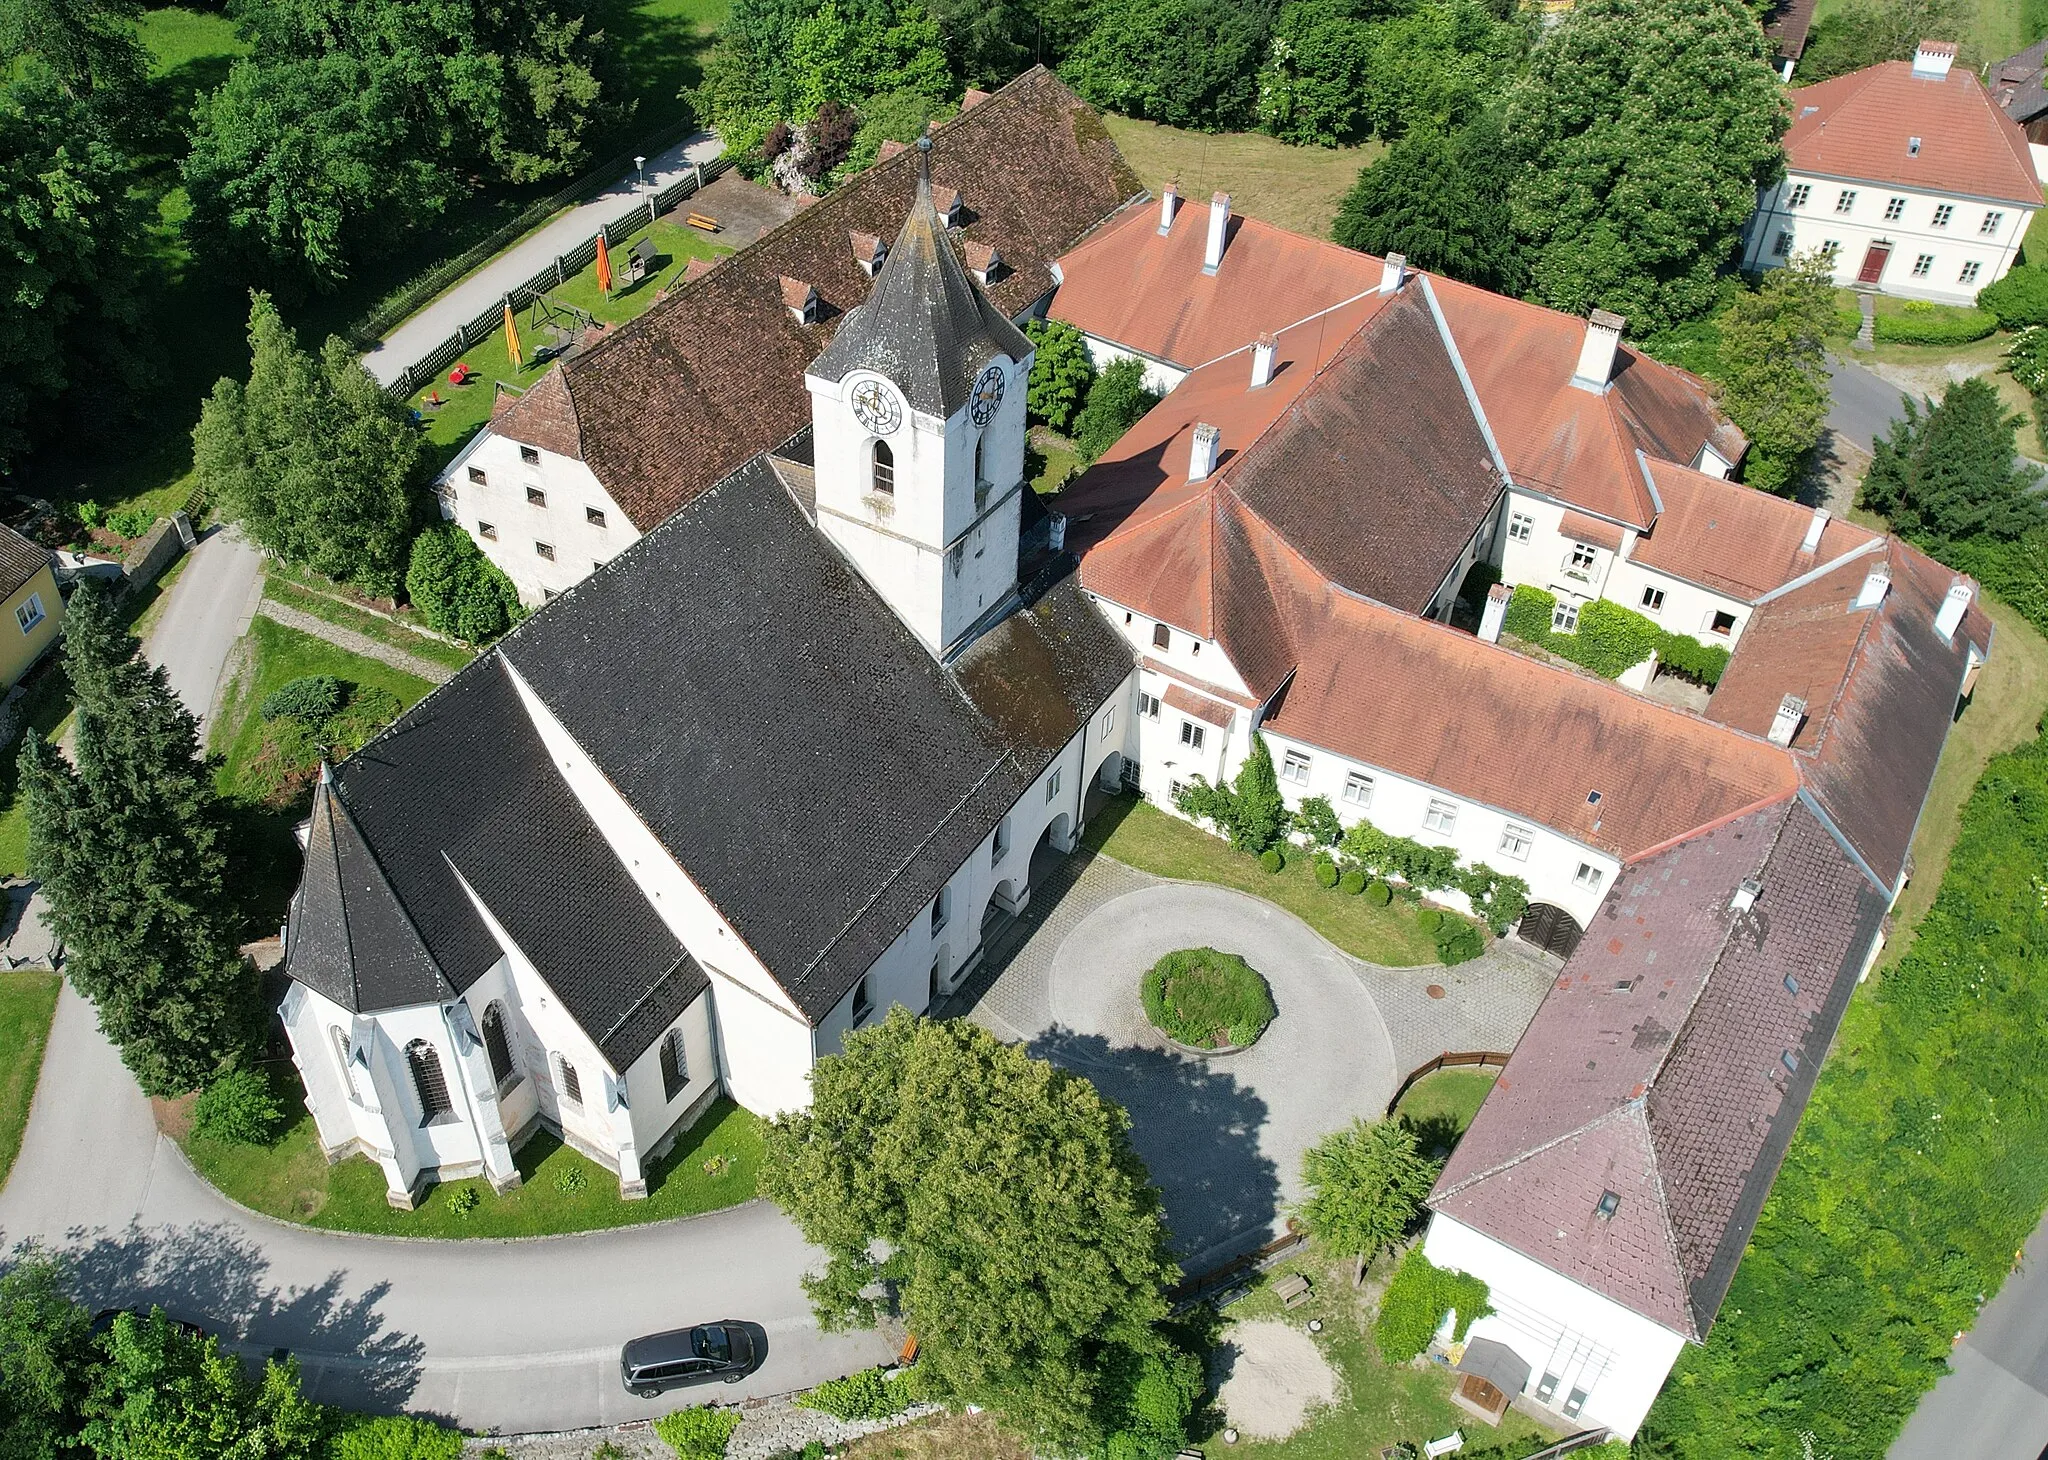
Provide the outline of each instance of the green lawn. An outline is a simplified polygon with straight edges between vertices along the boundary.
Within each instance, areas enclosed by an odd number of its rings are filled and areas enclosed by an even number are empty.
[[[1365,961],[1401,968],[1436,963],[1436,943],[1417,926],[1417,906],[1397,899],[1386,907],[1375,907],[1364,897],[1318,886],[1307,858],[1292,858],[1281,872],[1269,875],[1253,858],[1235,852],[1225,842],[1138,799],[1125,797],[1109,805],[1092,820],[1083,839],[1091,848],[1153,875],[1229,886],[1266,899],[1295,914],[1338,947]]]
[[[182,1144],[196,1168],[232,1199],[268,1215],[316,1227],[374,1234],[442,1238],[496,1238],[546,1235],[631,1225],[719,1210],[754,1198],[762,1144],[760,1121],[722,1097],[677,1142],[671,1153],[647,1173],[650,1196],[635,1202],[619,1198],[617,1177],[544,1132],[534,1135],[516,1157],[524,1185],[500,1196],[482,1179],[463,1180],[433,1189],[414,1212],[389,1207],[383,1173],[369,1158],[358,1156],[330,1166],[320,1151],[311,1114],[302,1114],[273,1147],[235,1145],[188,1134]],[[294,1070],[283,1062],[270,1066],[281,1104],[303,1111],[303,1095]],[[450,1208],[451,1194],[475,1189],[480,1201],[466,1216]]]
[[[313,585],[322,581],[308,571],[271,564],[265,587],[265,598],[309,614],[403,652],[450,669],[461,669],[476,656],[470,649],[416,632],[379,614],[337,599],[333,594],[347,590],[324,584],[325,591]]]
[[[1386,151],[1380,142],[1334,149],[1294,146],[1261,134],[1207,134],[1106,114],[1102,117],[1109,134],[1141,181],[1156,194],[1167,181],[1177,181],[1182,197],[1202,203],[1216,190],[1229,192],[1236,213],[1313,236],[1326,238],[1339,204],[1362,170]]]
[[[61,983],[59,975],[46,971],[0,971],[0,1187],[4,1184],[21,1145]]]
[[[1413,1123],[1422,1134],[1422,1144],[1428,1149],[1440,1148],[1447,1153],[1467,1129],[1498,1076],[1498,1069],[1447,1068],[1423,1077],[1404,1093],[1393,1113]]]
[[[1976,0],[1965,9],[1970,18],[1959,42],[1958,66],[1976,70],[1989,63],[1998,61],[2021,50],[2027,43],[2022,24],[2021,0]],[[1815,23],[1850,6],[1854,0],[1818,0],[1814,14]],[[1801,80],[1795,70],[1794,85]]]
[[[23,732],[0,749],[0,876],[26,876],[28,829],[26,809],[19,795],[18,754],[23,735],[32,733],[54,740],[72,711],[68,687],[58,653],[53,652],[37,667],[27,689],[24,705]]]
[[[1448,1369],[1386,1364],[1380,1359],[1367,1328],[1369,1319],[1348,1281],[1349,1261],[1329,1263],[1312,1254],[1284,1263],[1267,1275],[1249,1296],[1223,1310],[1228,1321],[1281,1320],[1302,1328],[1313,1318],[1325,1325],[1314,1341],[1341,1378],[1338,1402],[1316,1413],[1302,1430],[1282,1442],[1260,1442],[1241,1437],[1235,1446],[1222,1440],[1220,1414],[1212,1422],[1214,1432],[1199,1447],[1212,1460],[1245,1456],[1250,1460],[1372,1460],[1383,1447],[1406,1441],[1420,1454],[1422,1443],[1462,1429],[1471,1448],[1525,1440],[1532,1452],[1553,1436],[1524,1415],[1510,1410],[1497,1430],[1490,1429],[1450,1401],[1453,1382]],[[1270,1289],[1273,1282],[1295,1272],[1310,1278],[1314,1294],[1306,1305],[1286,1311]],[[1392,1267],[1383,1256],[1374,1270]]]
[[[1033,490],[1043,496],[1054,495],[1083,465],[1079,451],[1067,438],[1059,436],[1044,427],[1034,427],[1028,434],[1025,472],[1031,477]]]

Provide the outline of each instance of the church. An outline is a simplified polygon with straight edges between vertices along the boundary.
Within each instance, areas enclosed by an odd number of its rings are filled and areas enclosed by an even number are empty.
[[[852,310],[807,372],[812,424],[775,450],[756,455],[561,596],[320,781],[306,834],[306,868],[287,923],[284,1019],[326,1152],[375,1159],[395,1205],[411,1205],[433,1181],[481,1173],[502,1189],[519,1181],[512,1153],[540,1126],[617,1173],[623,1195],[645,1194],[644,1169],[720,1091],[763,1114],[805,1105],[813,1061],[896,1003],[922,1010],[975,968],[983,930],[1024,906],[1033,852],[1072,849],[1090,785],[1122,780],[1135,659],[1050,546],[1044,512],[1025,513],[1025,405],[1031,344],[967,275],[923,178],[867,302]]]

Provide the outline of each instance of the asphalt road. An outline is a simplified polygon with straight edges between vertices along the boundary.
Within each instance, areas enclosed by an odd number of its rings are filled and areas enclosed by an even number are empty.
[[[791,1391],[886,1360],[892,1347],[875,1333],[823,1336],[813,1324],[799,1278],[818,1256],[773,1206],[761,1202],[686,1221],[552,1239],[454,1242],[364,1237],[315,1231],[266,1219],[230,1203],[191,1169],[175,1145],[157,1133],[151,1107],[97,1028],[92,1006],[67,985],[61,998],[22,1149],[0,1199],[0,1250],[31,1238],[72,1257],[82,1295],[96,1307],[157,1303],[257,1354],[284,1347],[299,1357],[311,1395],[358,1409],[413,1411],[500,1433],[576,1428],[657,1414],[692,1402]],[[212,700],[228,655],[260,593],[259,555],[233,535],[212,534],[178,580],[148,648],[192,707]],[[766,1361],[742,1383],[635,1401],[618,1383],[618,1346],[635,1335],[709,1318],[750,1320],[766,1332]]]
[[[1829,355],[1827,362],[1831,386],[1831,402],[1826,424],[1836,435],[1853,441],[1867,451],[1873,450],[1874,439],[1887,433],[1893,420],[1904,415],[1905,392],[1853,361]]]
[[[1982,1310],[1975,1328],[1952,1353],[1952,1369],[1925,1398],[1888,1454],[1888,1460],[2038,1460],[2048,1455],[2048,1222],[2041,1224],[2028,1243],[2021,1272],[2007,1280],[1995,1299]]]

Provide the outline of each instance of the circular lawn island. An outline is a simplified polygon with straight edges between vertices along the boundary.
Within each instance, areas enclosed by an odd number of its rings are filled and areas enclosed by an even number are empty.
[[[1278,1013],[1266,980],[1241,957],[1208,946],[1167,952],[1142,976],[1142,1004],[1151,1023],[1175,1045],[1198,1054],[1232,1053],[1254,1044]]]

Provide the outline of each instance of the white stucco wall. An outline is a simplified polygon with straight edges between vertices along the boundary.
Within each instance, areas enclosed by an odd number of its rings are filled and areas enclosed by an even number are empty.
[[[537,448],[538,463],[525,462],[520,444],[485,429],[445,468],[434,484],[443,518],[461,524],[485,555],[511,578],[524,603],[534,606],[569,588],[642,535],[581,461]],[[538,554],[536,543],[550,544],[555,552],[552,561]],[[544,506],[529,501],[529,487],[544,494]],[[603,515],[602,527],[589,520],[591,510]],[[482,535],[486,524],[496,536]]]
[[[1106,339],[1082,332],[1097,372],[1120,359],[1137,358],[1145,363],[1144,387],[1162,396],[1171,392],[1188,375],[1190,371],[1115,344]]]
[[[1528,1393],[1534,1396],[1549,1374],[1558,1379],[1549,1406],[1561,1412],[1575,1389],[1586,1395],[1578,1419],[1587,1425],[1604,1425],[1621,1438],[1632,1438],[1685,1344],[1682,1336],[1473,1229],[1439,1213],[1431,1217],[1424,1244],[1425,1255],[1436,1265],[1466,1272],[1487,1282],[1494,1313],[1473,1324],[1466,1338],[1489,1338],[1510,1347],[1531,1366]]]
[[[1835,245],[1834,280],[1842,288],[1856,285],[1871,246],[1885,243],[1891,249],[1876,287],[1887,294],[1954,304],[1972,304],[1978,291],[2005,276],[2014,261],[2036,206],[1875,182],[1791,172],[1780,184],[1763,192],[1745,235],[1743,268],[1753,270],[1784,265],[1790,257]],[[1936,225],[1937,208],[1945,205],[1954,209],[1946,226]],[[1915,275],[1915,265],[1923,255],[1931,260],[1925,276]],[[1886,215],[1894,199],[1901,201],[1900,216],[1889,220]],[[1970,263],[1977,265],[1976,277],[1966,282],[1961,275]],[[1982,230],[1990,214],[2000,215],[1990,233]],[[1844,193],[1854,193],[1846,212],[1838,210]],[[1801,186],[1807,190],[1798,207],[1792,202]],[[1781,253],[1778,241],[1781,234],[1790,238]]]
[[[696,1102],[719,1084],[719,1065],[712,1016],[713,994],[708,990],[696,998],[669,1028],[682,1030],[686,1081],[673,1099],[667,1096],[660,1064],[661,1047],[668,1036],[666,1030],[625,1071],[633,1139],[644,1164]]]

